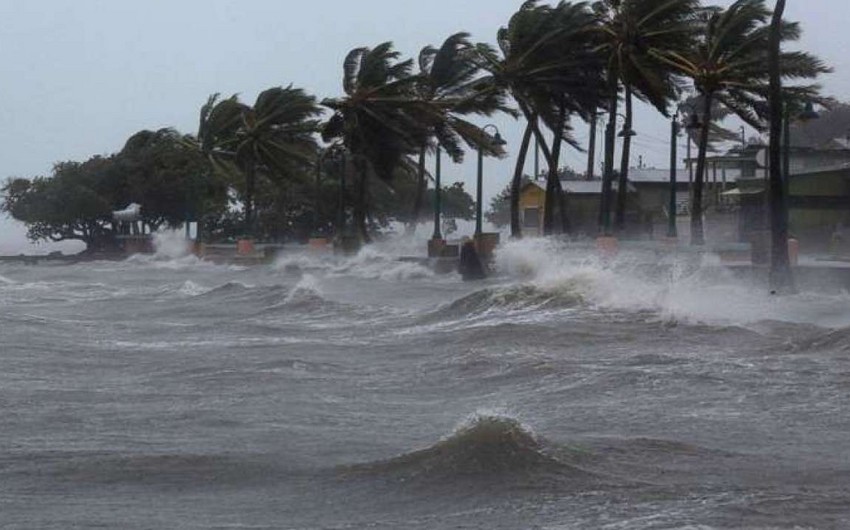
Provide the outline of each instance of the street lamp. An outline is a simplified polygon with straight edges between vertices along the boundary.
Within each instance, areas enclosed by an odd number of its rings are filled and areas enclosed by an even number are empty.
[[[336,155],[335,144],[327,148],[322,150],[316,160],[316,169],[314,187],[314,209],[312,219],[312,231],[313,237],[318,237],[322,234],[319,233],[319,214],[321,198],[321,173],[326,159]]]
[[[668,223],[667,238],[676,238],[678,237],[676,220],[677,210],[677,166],[678,162],[677,157],[677,146],[678,136],[680,131],[679,118],[682,112],[683,105],[679,105],[671,120],[671,146],[670,169],[670,184],[668,208]],[[688,131],[701,129],[702,125],[696,113],[691,112],[685,127]],[[688,135],[688,166],[691,167],[690,139],[690,135]]]
[[[477,179],[476,202],[476,221],[475,236],[480,236],[482,232],[482,214],[483,180],[483,151],[479,146],[478,153],[478,166]],[[492,146],[504,146],[506,143],[501,136],[497,127],[492,124],[487,124],[482,129],[486,134],[489,127],[495,131],[494,135],[489,139]]]
[[[625,227],[625,215],[627,203],[629,168],[631,153],[631,139],[638,134],[632,129],[630,116],[618,114],[624,121],[623,127],[617,136],[623,139],[620,172],[618,180],[618,185],[617,200],[615,214],[615,227],[617,232],[622,232]]]
[[[437,143],[435,155],[435,172],[434,209],[434,229],[432,237],[432,240],[437,241],[442,241],[441,224],[441,146]]]
[[[624,123],[623,128],[619,131],[617,136],[621,138],[632,137],[637,136],[637,134],[631,127],[628,123],[628,119],[625,115],[618,113],[618,115],[624,119]]]

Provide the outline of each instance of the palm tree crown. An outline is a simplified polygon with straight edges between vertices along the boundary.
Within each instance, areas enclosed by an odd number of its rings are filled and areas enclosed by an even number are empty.
[[[700,27],[695,44],[683,50],[659,52],[655,56],[667,63],[679,73],[691,79],[697,92],[702,96],[703,108],[700,114],[705,124],[712,121],[715,100],[753,127],[763,130],[769,117],[766,104],[769,90],[769,77],[768,60],[771,10],[766,6],[765,0],[738,0],[727,8],[709,8],[699,11]],[[792,81],[814,78],[831,70],[822,62],[811,54],[796,52],[781,52],[781,78]],[[692,244],[704,244],[702,220],[702,190],[704,178],[706,153],[709,139],[709,128],[703,127],[700,134],[697,167],[694,184],[694,199],[692,207]],[[811,85],[786,86],[785,91],[788,95],[800,98],[817,98],[818,87]],[[795,41],[802,35],[797,23],[782,22],[781,40],[785,42]]]

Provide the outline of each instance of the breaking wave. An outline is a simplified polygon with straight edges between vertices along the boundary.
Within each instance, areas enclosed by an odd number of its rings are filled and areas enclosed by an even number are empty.
[[[593,474],[570,465],[549,454],[545,442],[535,435],[533,431],[514,418],[495,415],[476,415],[457,428],[450,436],[423,450],[413,452],[385,461],[350,467],[349,471],[355,473],[396,475],[404,479],[452,479],[462,477],[491,477],[495,475],[507,476],[518,474],[550,473],[578,477],[593,478]]]
[[[385,281],[400,281],[432,278],[435,274],[430,268],[417,262],[401,261],[401,256],[393,253],[387,252],[375,247],[370,246],[364,248],[356,255],[340,263],[331,269],[331,274],[337,276],[352,276],[365,279],[373,279]]]
[[[578,291],[577,285],[572,282],[567,282],[555,289],[545,289],[532,284],[525,284],[488,288],[476,291],[452,302],[448,306],[436,310],[431,316],[446,318],[469,316],[484,314],[493,310],[514,311],[550,309],[564,309],[576,307],[583,303],[583,297]]]
[[[555,294],[565,292],[575,293],[589,306],[604,310],[629,312],[649,312],[663,320],[698,324],[747,326],[770,320],[833,327],[850,326],[850,296],[845,291],[833,294],[807,293],[783,297],[780,304],[765,288],[736,275],[709,254],[702,255],[686,252],[679,254],[659,254],[650,250],[623,252],[615,259],[606,260],[599,257],[593,248],[567,244],[550,239],[530,239],[510,242],[501,247],[496,256],[497,269],[511,281],[533,286],[538,292]]]

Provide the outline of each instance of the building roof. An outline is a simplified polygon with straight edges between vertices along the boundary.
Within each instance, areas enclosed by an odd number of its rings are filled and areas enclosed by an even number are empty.
[[[584,194],[601,194],[602,183],[601,179],[587,180],[583,180],[561,179],[561,186],[565,193],[581,195]],[[540,189],[545,191],[545,181],[530,181],[522,188],[524,189],[530,186],[535,186]],[[637,191],[631,181],[628,186],[628,192],[633,193]],[[618,182],[616,180],[611,184],[615,192],[618,188]]]
[[[601,194],[602,188],[602,180],[593,179],[595,180],[561,180],[562,187],[566,193],[579,194]],[[630,182],[627,188],[628,192],[636,192],[636,189]],[[612,184],[614,190],[618,190],[618,182],[615,180]]]

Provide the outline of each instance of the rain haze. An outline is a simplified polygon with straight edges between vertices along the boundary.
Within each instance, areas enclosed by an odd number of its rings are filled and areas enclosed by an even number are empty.
[[[638,105],[628,178],[608,212],[600,208],[601,179],[564,178],[562,200],[547,205],[543,178],[522,184],[509,237],[485,224],[472,236],[473,199],[444,183],[462,182],[473,195],[478,169],[473,151],[462,164],[445,163],[441,203],[429,193],[419,203],[429,224],[417,228],[389,221],[413,219],[418,172],[392,173],[396,187],[379,186],[373,176],[398,157],[377,156],[358,141],[372,139],[374,98],[341,118],[360,134],[340,149],[315,150],[312,109],[296,86],[320,100],[342,96],[343,60],[354,49],[391,41],[404,57],[469,32],[473,42],[491,42],[521,4],[518,0],[0,0],[0,179],[51,175],[54,164],[119,153],[78,165],[57,165],[54,180],[10,180],[6,203],[36,234],[68,234],[70,224],[88,244],[28,244],[25,226],[0,218],[0,529],[536,530],[597,529],[850,528],[850,104],[829,109],[786,106],[787,140],[805,126],[810,144],[787,143],[788,166],[764,167],[762,142],[738,143],[739,121],[728,120],[735,139],[708,160],[711,178],[689,180],[683,168],[672,183],[668,140],[678,125],[644,105]],[[609,29],[607,44],[629,43],[638,31],[673,63],[688,51],[694,0],[620,0],[580,27]],[[850,3],[844,0],[788,0],[787,19],[802,22],[804,37],[796,46],[823,59],[835,72],[820,79],[824,95],[850,102]],[[422,76],[379,87],[380,155],[396,155],[423,141],[446,107],[409,99]],[[762,90],[768,47],[759,8],[717,21],[723,43],[746,60],[723,62],[736,78],[750,74],[747,89]],[[487,206],[512,178],[524,122],[493,115],[509,156],[486,160],[484,196]],[[588,86],[605,80],[602,61],[586,61],[586,32],[543,31],[563,56],[581,58]],[[203,130],[226,131],[207,144],[159,130],[197,133],[200,109],[211,94],[234,95],[255,108],[219,103]],[[531,9],[523,15],[546,28],[574,21],[566,7]],[[620,21],[621,6],[650,10],[639,29]],[[583,172],[587,154],[564,147],[562,164]],[[806,56],[787,62],[797,73],[820,71]],[[549,42],[532,47],[531,57],[551,58]],[[578,142],[589,142],[588,125],[574,122]],[[478,137],[479,147],[497,147],[496,137]],[[156,230],[154,226],[197,225],[191,230]]]
[[[0,132],[0,178],[47,175],[57,161],[77,160],[118,151],[129,136],[142,129],[175,128],[184,133],[196,132],[199,108],[210,94],[238,94],[249,102],[264,88],[293,84],[321,98],[341,95],[342,62],[349,49],[391,41],[407,57],[415,57],[424,45],[437,45],[453,32],[468,31],[474,41],[494,43],[496,32],[522,4],[515,0],[437,0],[423,3],[385,0],[304,2],[196,0],[131,2],[82,0],[73,2],[43,0],[35,2],[3,2],[0,12],[4,22],[0,28],[0,55],[6,74],[1,115],[5,125]],[[800,47],[821,56],[836,72],[822,79],[825,94],[844,100],[850,91],[850,36],[846,29],[850,4],[837,0],[790,1],[786,18],[802,22],[804,34]],[[639,106],[636,112],[633,164],[641,157],[648,166],[669,167],[668,125],[655,110]],[[505,117],[493,117],[508,144],[508,158],[485,161],[485,204],[508,183],[523,127]],[[0,218],[0,253],[17,252],[26,246],[23,226]],[[474,153],[461,165],[448,165],[446,181],[465,181],[467,190],[474,191]],[[586,155],[565,148],[564,164],[583,171]],[[575,123],[577,140],[585,144],[588,136],[585,124]]]

